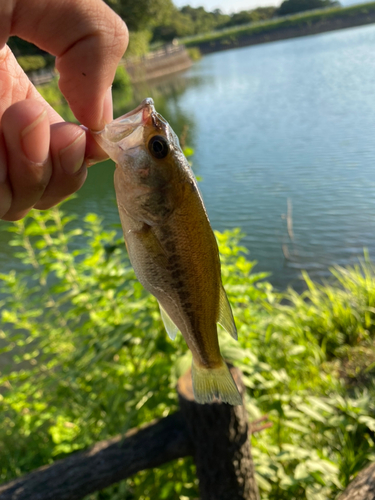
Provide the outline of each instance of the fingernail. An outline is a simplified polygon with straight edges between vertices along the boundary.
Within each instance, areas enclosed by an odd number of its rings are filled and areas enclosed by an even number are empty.
[[[21,145],[24,153],[31,162],[38,164],[44,164],[48,158],[50,142],[49,131],[49,124],[45,119],[47,115],[47,111],[45,109],[36,119],[21,132]]]
[[[106,91],[103,103],[103,113],[102,118],[105,123],[105,124],[110,123],[113,119],[113,110],[112,91],[112,87],[111,85]]]
[[[63,170],[68,174],[72,175],[78,172],[82,166],[84,159],[85,147],[82,143],[86,135],[83,131],[71,144],[59,151],[60,163]]]

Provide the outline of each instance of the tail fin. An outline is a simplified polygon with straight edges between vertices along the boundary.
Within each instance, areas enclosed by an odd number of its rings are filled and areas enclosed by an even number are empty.
[[[242,405],[242,399],[230,372],[224,360],[222,360],[222,364],[219,368],[209,369],[198,366],[196,366],[193,359],[192,368],[192,375],[194,396],[197,402],[202,404],[211,402],[215,396],[225,402],[234,405]]]

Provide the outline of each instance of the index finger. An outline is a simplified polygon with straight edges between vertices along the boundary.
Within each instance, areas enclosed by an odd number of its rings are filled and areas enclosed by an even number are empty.
[[[6,41],[9,35],[16,35],[33,43],[42,49],[56,56],[56,67],[60,73],[59,86],[77,119],[90,129],[101,130],[105,124],[103,110],[106,93],[112,83],[117,66],[127,46],[128,34],[125,23],[101,0],[20,0],[12,2],[0,2],[0,48]]]

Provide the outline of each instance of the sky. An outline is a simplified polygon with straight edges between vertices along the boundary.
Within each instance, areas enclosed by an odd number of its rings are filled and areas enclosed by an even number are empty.
[[[203,6],[206,10],[211,11],[217,8],[221,9],[225,13],[231,13],[243,10],[250,10],[260,6],[279,6],[283,0],[173,0],[173,2],[178,8],[188,4],[194,7]],[[349,5],[357,3],[364,3],[366,0],[342,0],[339,2],[343,5]]]

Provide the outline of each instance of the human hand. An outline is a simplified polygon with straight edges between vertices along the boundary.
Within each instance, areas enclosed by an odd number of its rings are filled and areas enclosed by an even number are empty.
[[[18,0],[0,2],[0,218],[11,221],[24,217],[31,208],[44,209],[54,206],[82,186],[87,174],[87,166],[106,157],[84,128],[99,130],[112,119],[112,101],[110,89],[118,63],[127,46],[128,35],[125,23],[101,0]],[[77,119],[84,127],[64,121],[42,98],[18,64],[15,57],[5,43],[10,35],[16,35],[35,44],[42,49],[56,56],[56,67],[60,74],[59,86]]]

